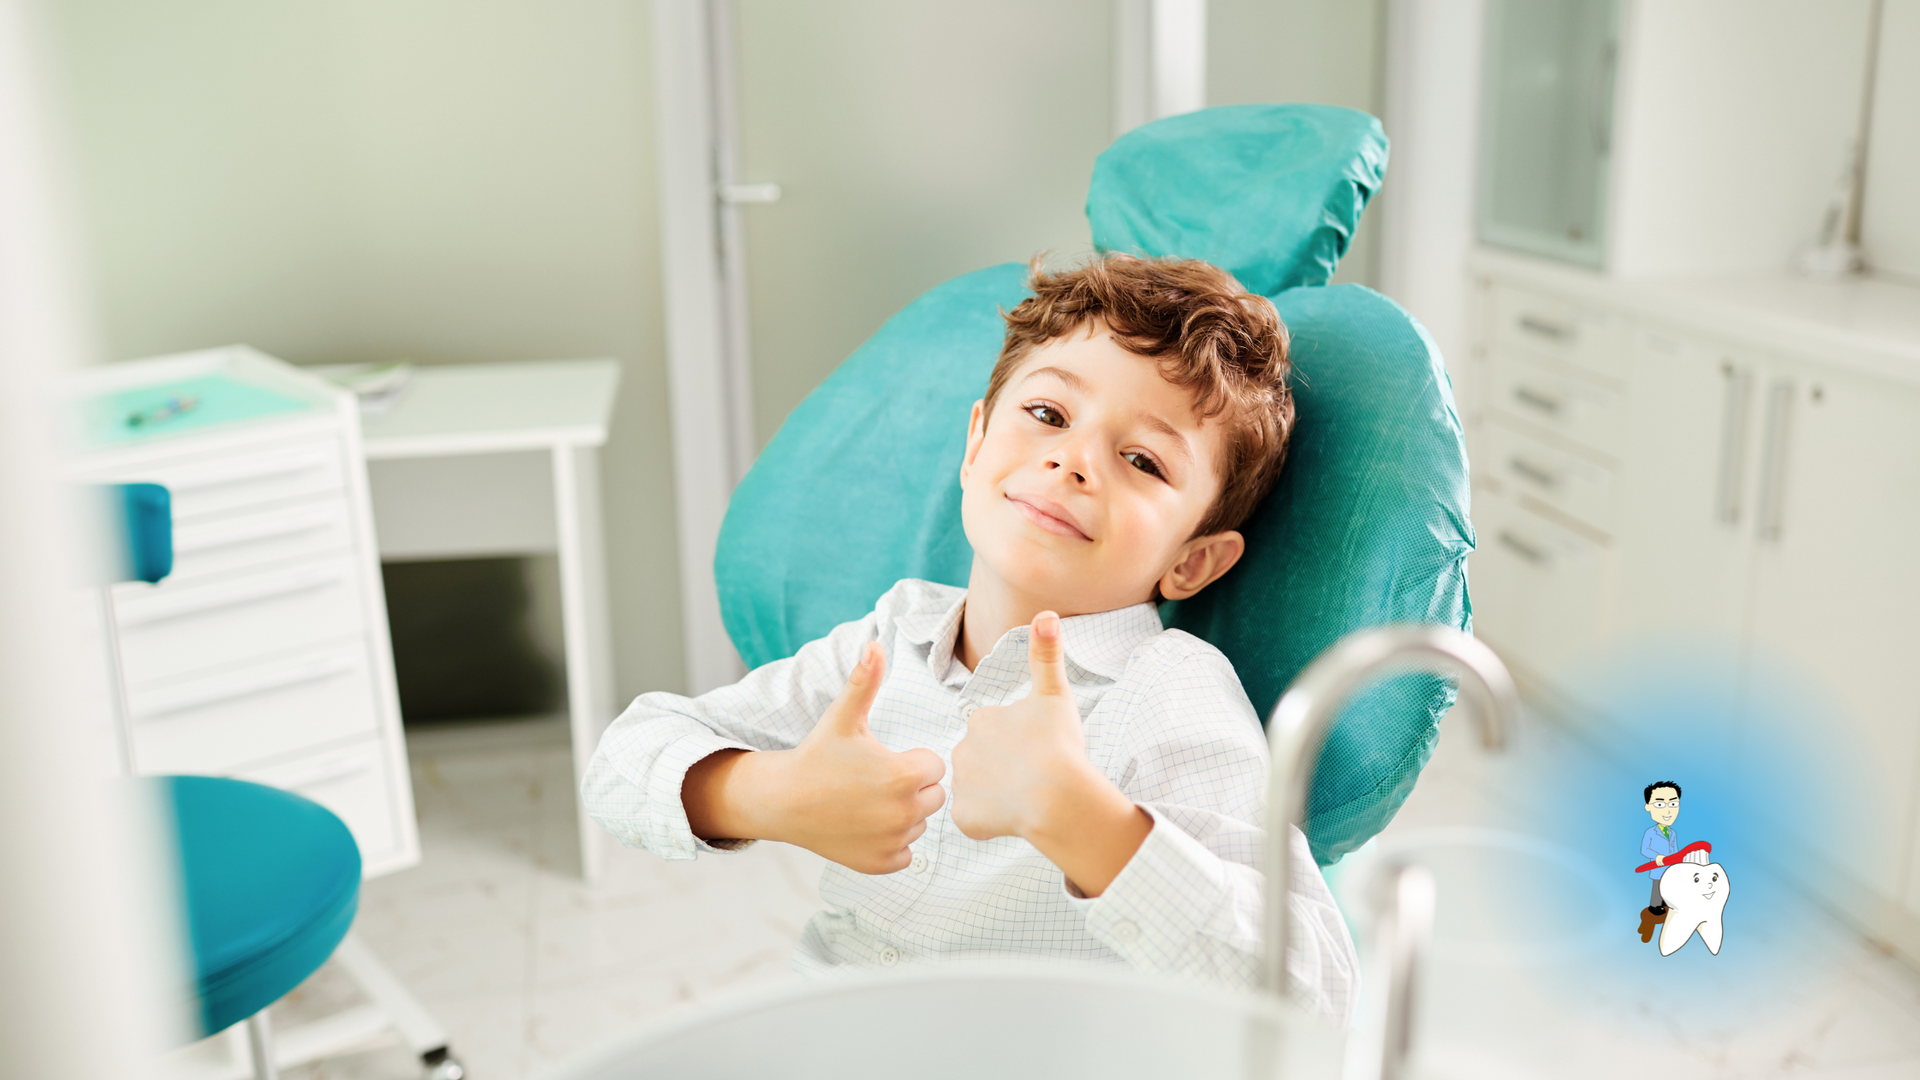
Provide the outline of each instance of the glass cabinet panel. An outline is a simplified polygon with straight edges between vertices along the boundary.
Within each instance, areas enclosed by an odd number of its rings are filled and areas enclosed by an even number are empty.
[[[1478,202],[1479,238],[1490,244],[1597,267],[1602,265],[1616,52],[1617,0],[1491,0],[1487,12],[1483,124]]]

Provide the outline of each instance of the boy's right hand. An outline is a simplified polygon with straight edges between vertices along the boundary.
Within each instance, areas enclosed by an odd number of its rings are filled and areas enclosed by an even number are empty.
[[[842,691],[806,738],[792,750],[718,753],[689,769],[683,798],[696,834],[708,838],[770,839],[793,844],[865,874],[887,874],[906,868],[912,859],[907,847],[925,831],[925,820],[945,803],[944,762],[933,750],[918,748],[896,753],[887,749],[871,732],[867,718],[884,676],[884,652],[876,643],[869,643]]]

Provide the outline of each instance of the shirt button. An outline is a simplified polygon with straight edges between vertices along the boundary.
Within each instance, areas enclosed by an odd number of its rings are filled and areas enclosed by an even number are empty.
[[[897,965],[900,959],[900,952],[896,947],[888,945],[881,948],[878,955],[879,962],[882,966],[891,967]]]
[[[1140,931],[1138,927],[1132,920],[1122,919],[1115,922],[1110,929],[1116,939],[1124,943],[1130,943],[1138,939]]]
[[[924,854],[916,852],[912,857],[909,868],[912,873],[918,875],[924,874],[928,867],[928,860]]]
[[[959,707],[959,715],[964,720],[969,720],[973,714],[979,707],[978,703],[970,700],[963,700]]]

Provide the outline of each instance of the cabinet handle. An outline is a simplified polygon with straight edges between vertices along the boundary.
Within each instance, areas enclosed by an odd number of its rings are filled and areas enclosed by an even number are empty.
[[[355,662],[344,654],[307,661],[296,666],[251,673],[218,684],[145,695],[134,713],[136,719],[147,719],[332,677],[352,670]]]
[[[197,588],[190,592],[120,606],[118,610],[121,628],[128,628],[244,604],[330,585],[344,580],[347,572],[336,566],[304,569],[275,576],[256,578],[229,584]]]
[[[1555,341],[1567,341],[1574,337],[1575,331],[1572,326],[1533,315],[1521,315],[1517,321],[1517,325],[1526,332]]]
[[[1525,540],[1506,530],[1502,530],[1496,535],[1500,545],[1534,565],[1545,565],[1551,560],[1548,552],[1541,547]]]
[[[254,777],[259,782],[287,790],[299,790],[316,786],[323,783],[370,771],[373,762],[364,755],[333,760],[292,773],[284,773]]]
[[[1521,404],[1552,416],[1559,415],[1563,407],[1562,399],[1524,385],[1513,388],[1513,398]]]
[[[1588,123],[1595,152],[1602,155],[1610,154],[1612,138],[1611,118],[1613,94],[1617,75],[1618,49],[1616,41],[1608,41],[1604,46],[1594,79],[1588,104]]]
[[[1784,503],[1792,405],[1795,395],[1795,385],[1790,379],[1779,379],[1769,387],[1762,461],[1762,475],[1757,527],[1757,535],[1761,541],[1778,543],[1783,533]]]
[[[218,465],[185,472],[160,481],[177,493],[297,473],[323,467],[327,462],[327,453],[311,451],[302,453],[274,455],[257,458],[243,458]]]
[[[1736,525],[1741,513],[1741,496],[1744,485],[1744,468],[1753,377],[1750,372],[1727,365],[1722,369],[1725,380],[1720,463],[1716,494],[1716,517],[1723,524]]]
[[[176,529],[174,548],[176,554],[191,554],[239,544],[294,535],[323,528],[335,523],[340,516],[335,508],[321,508],[195,528]]]
[[[1509,468],[1515,474],[1541,487],[1549,489],[1558,489],[1560,482],[1560,476],[1551,470],[1520,457],[1514,457],[1509,460]]]

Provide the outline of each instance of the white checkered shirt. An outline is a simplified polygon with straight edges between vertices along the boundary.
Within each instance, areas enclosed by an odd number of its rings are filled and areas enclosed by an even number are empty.
[[[1254,866],[1262,842],[1267,748],[1258,720],[1230,664],[1218,650],[1185,632],[1163,629],[1151,604],[1062,620],[1066,669],[1084,721],[1088,755],[1098,768],[1154,820],[1146,841],[1101,896],[1089,899],[1069,891],[1062,872],[1024,839],[969,840],[942,806],[912,848],[910,868],[874,877],[829,863],[819,889],[829,907],[808,922],[793,961],[802,970],[1008,956],[1129,964],[1137,970],[1247,987],[1256,979],[1264,879]],[[781,749],[797,746],[840,692],[866,641],[878,641],[886,651],[888,673],[868,718],[872,733],[892,751],[929,747],[946,760],[950,803],[951,751],[964,735],[970,706],[1008,705],[1030,691],[1026,626],[1012,628],[970,674],[953,660],[966,590],[908,579],[886,592],[873,611],[734,684],[693,699],[661,692],[642,695],[607,730],[582,784],[589,813],[623,842],[676,860],[724,850],[693,836],[680,797],[688,767],[722,748]],[[1297,932],[1287,962],[1300,1000],[1328,1019],[1346,1023],[1357,995],[1357,964],[1352,938],[1297,828],[1290,902]]]

